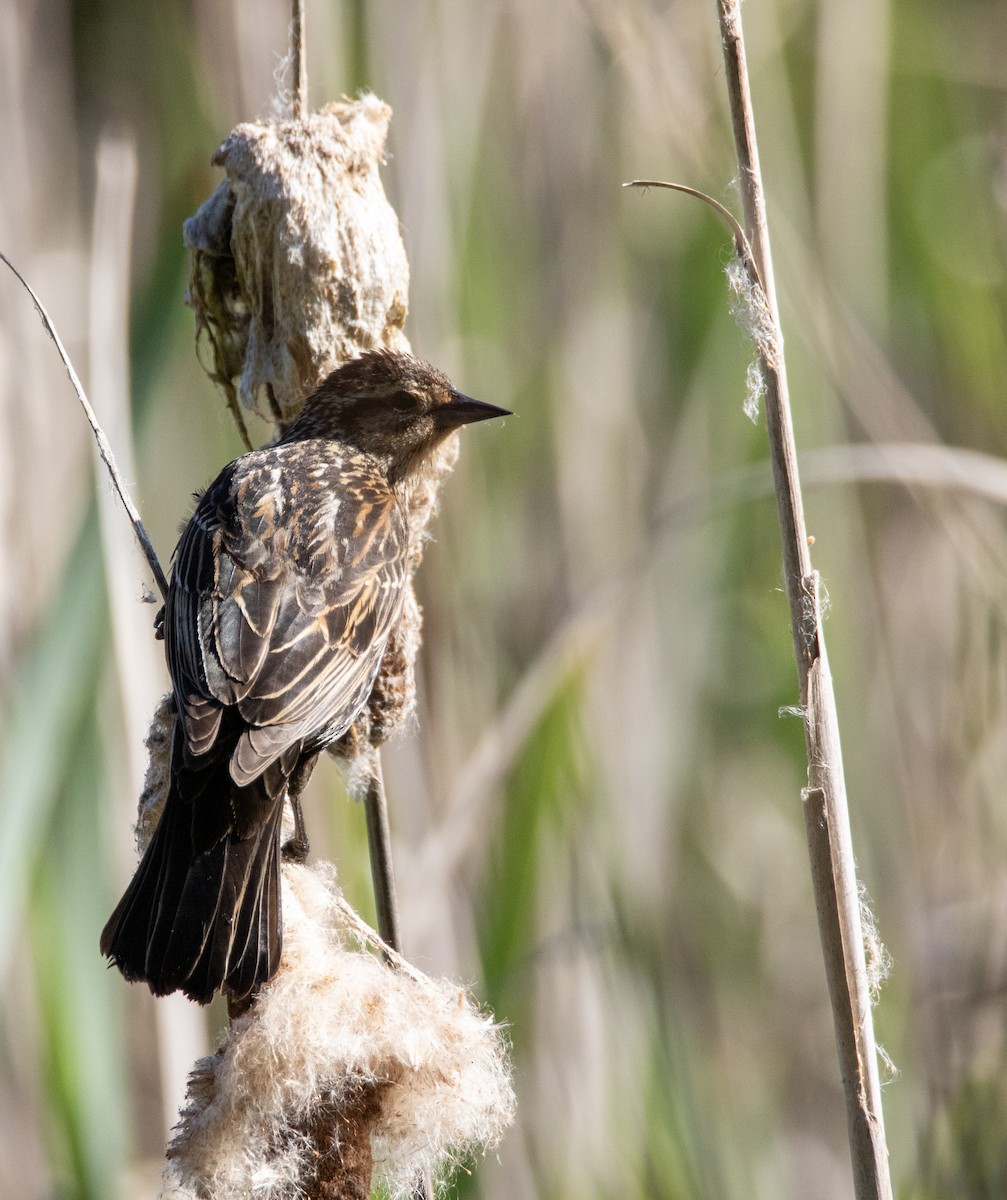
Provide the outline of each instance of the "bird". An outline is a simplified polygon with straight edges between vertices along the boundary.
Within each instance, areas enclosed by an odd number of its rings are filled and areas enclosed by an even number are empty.
[[[231,461],[202,493],[178,541],[160,625],[171,682],[174,712],[167,795],[158,823],[134,875],[101,934],[100,951],[131,981],[144,981],[156,996],[179,991],[202,1005],[222,990],[233,1006],[246,1006],[277,970],[282,948],[280,853],[303,859],[308,851],[298,798],[319,753],[346,733],[369,699],[388,639],[401,612],[409,571],[407,492],[440,442],[464,424],[510,415],[508,410],[465,396],[442,372],[406,353],[383,349],[366,352],[329,373],[276,443]],[[295,835],[280,848],[284,800],[294,806]]]

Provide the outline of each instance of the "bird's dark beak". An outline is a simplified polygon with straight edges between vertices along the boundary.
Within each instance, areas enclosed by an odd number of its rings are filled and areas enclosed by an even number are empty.
[[[513,415],[510,410],[476,400],[454,390],[451,394],[451,400],[433,410],[433,415],[436,423],[443,428],[454,428],[463,424],[476,422],[492,418]]]

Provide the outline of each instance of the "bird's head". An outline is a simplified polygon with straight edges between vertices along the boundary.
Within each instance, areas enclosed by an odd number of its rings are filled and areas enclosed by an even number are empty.
[[[307,400],[303,410],[281,440],[285,442],[315,438],[332,439],[374,457],[385,466],[393,483],[407,478],[445,437],[461,425],[510,414],[508,410],[472,399],[457,391],[442,372],[408,354],[386,350],[368,352],[333,371]]]

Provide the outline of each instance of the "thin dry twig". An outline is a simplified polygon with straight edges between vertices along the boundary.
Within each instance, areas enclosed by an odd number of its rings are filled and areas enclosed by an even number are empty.
[[[401,953],[402,947],[392,853],[387,799],[379,750],[375,749],[372,757],[364,803],[368,844],[378,926],[381,938],[396,951]]]
[[[731,231],[736,254],[742,262],[753,281],[762,287],[758,266],[754,257],[747,237],[742,227],[730,210],[712,196],[696,188],[675,182],[654,180],[633,180],[623,184],[623,187],[647,189],[653,187],[675,190],[701,200],[714,210],[722,219]]]
[[[891,1200],[891,1188],[855,866],[843,772],[837,714],[821,622],[817,574],[812,568],[799,480],[755,128],[738,0],[718,0],[718,11],[747,233],[775,333],[777,353],[769,355],[761,342],[758,347],[766,388],[766,418],[783,545],[784,570],[804,720],[809,785],[804,795],[812,876],[844,1089],[856,1197],[860,1200]]]
[[[380,952],[382,956],[389,966],[408,975],[411,979],[420,980],[424,978],[423,974],[401,955],[401,953],[368,924],[363,919],[342,895],[338,893],[334,895],[333,904],[340,914],[346,927],[361,942]]]
[[[308,110],[307,86],[306,41],[304,19],[304,0],[292,0],[291,54],[293,75],[293,97],[292,101],[293,115],[296,120],[303,120]]]
[[[127,514],[162,597],[166,598],[168,585],[153,546],[115,462],[112,451],[87,398],[84,389],[51,319],[37,295],[24,277],[5,254],[0,251],[0,258],[17,278],[30,296],[46,331],[54,343],[96,439],[99,452]]]

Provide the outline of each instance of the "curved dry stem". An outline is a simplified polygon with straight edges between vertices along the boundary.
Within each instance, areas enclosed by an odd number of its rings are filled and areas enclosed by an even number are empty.
[[[669,181],[647,180],[635,180],[623,183],[622,187],[643,188],[658,187],[677,191],[701,200],[714,210],[723,220],[731,232],[735,250],[749,275],[752,282],[762,288],[762,281],[757,264],[747,237],[741,225],[727,207],[705,192],[687,185]]]

